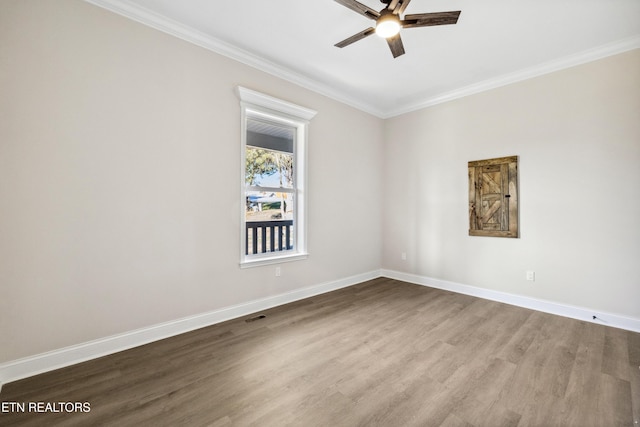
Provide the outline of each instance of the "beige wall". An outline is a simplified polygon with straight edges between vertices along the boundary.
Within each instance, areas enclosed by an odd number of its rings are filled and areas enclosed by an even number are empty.
[[[362,189],[380,186],[382,123],[379,119],[213,53],[81,1],[3,0],[0,4],[0,332],[0,363],[79,343],[379,269],[381,248],[380,221],[377,194]],[[240,237],[240,106],[235,90],[237,84],[319,111],[310,128],[308,260],[282,264],[282,277],[276,278],[273,266],[239,269]]]
[[[636,51],[383,121],[309,91],[78,0],[57,1],[3,0],[0,8],[0,363],[265,297],[385,268],[640,318],[640,287],[633,268],[640,257],[640,203],[636,196],[640,186],[639,55]],[[309,260],[282,264],[282,277],[276,278],[272,267],[239,269],[240,122],[237,84],[319,111],[310,128],[309,164]],[[520,155],[521,239],[468,237],[466,161],[506,155]],[[523,280],[525,269],[536,270],[535,283]]]
[[[630,52],[393,118],[385,122],[385,170],[384,192],[386,200],[383,223],[383,267],[416,275],[546,300],[562,304],[599,310],[636,319],[640,319],[640,279],[637,271],[640,255],[640,50]],[[521,238],[513,239],[468,236],[467,161],[519,155],[520,224]],[[535,270],[536,282],[525,281],[525,270]],[[407,252],[407,261],[401,261],[401,252]]]

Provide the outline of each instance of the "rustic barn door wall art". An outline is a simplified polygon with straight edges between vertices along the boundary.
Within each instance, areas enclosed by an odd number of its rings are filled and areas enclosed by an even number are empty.
[[[518,232],[517,156],[468,162],[469,186],[469,235],[476,236],[511,237],[518,238]]]

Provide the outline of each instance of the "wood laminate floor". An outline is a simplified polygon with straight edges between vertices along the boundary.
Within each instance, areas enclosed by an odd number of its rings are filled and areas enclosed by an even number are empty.
[[[266,317],[249,322],[244,317],[81,364],[4,385],[0,402],[90,402],[90,413],[0,413],[0,425],[163,426],[578,426],[582,427],[637,426],[640,419],[640,334],[388,279],[381,278],[262,312]]]

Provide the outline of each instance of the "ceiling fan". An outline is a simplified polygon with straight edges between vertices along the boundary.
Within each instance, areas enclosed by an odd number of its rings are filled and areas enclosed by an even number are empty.
[[[338,3],[370,19],[376,21],[375,27],[370,27],[334,45],[337,47],[342,48],[375,33],[381,37],[386,39],[394,58],[404,54],[405,52],[404,47],[399,32],[401,28],[409,28],[441,25],[456,24],[461,11],[455,11],[431,13],[426,13],[405,15],[403,20],[401,17],[411,0],[380,0],[380,2],[387,5],[379,12],[355,0],[334,0]]]

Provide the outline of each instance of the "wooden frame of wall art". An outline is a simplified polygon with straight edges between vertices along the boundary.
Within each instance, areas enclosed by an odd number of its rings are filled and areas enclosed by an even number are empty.
[[[518,238],[518,156],[505,157],[468,162],[469,190],[469,236],[507,237]]]

